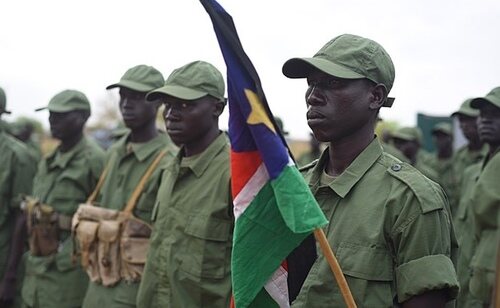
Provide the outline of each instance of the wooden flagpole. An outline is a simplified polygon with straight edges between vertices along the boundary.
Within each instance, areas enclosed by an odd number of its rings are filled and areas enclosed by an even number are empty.
[[[337,283],[341,291],[344,300],[348,308],[355,308],[357,307],[344,275],[336,258],[327,240],[326,236],[324,232],[321,228],[319,228],[313,231],[316,239],[320,245],[322,251],[333,273]]]

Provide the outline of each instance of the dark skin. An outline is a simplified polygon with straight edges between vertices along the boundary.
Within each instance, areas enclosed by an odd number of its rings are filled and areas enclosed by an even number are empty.
[[[413,140],[411,141],[403,139],[397,138],[393,138],[393,143],[395,147],[407,157],[412,165],[415,165],[417,157],[418,149],[419,151],[420,146],[418,142]]]
[[[457,115],[459,121],[459,125],[463,134],[468,141],[468,148],[473,151],[481,150],[483,143],[480,139],[478,130],[477,125],[477,117],[473,117],[461,114]]]
[[[489,158],[500,150],[500,108],[492,104],[488,103],[480,107],[480,115],[477,122],[478,128],[479,133],[481,140],[489,145]]]
[[[156,124],[156,116],[160,103],[158,100],[150,101],[146,101],[146,92],[140,92],[121,87],[120,90],[120,97],[119,106],[121,114],[125,124],[131,131],[129,141],[137,143],[144,143],[150,141],[158,135]]]
[[[350,80],[337,78],[319,71],[313,71],[307,78],[309,87],[306,92],[307,114],[308,124],[311,128],[317,140],[321,142],[328,142],[330,147],[329,156],[325,171],[332,176],[339,176],[373,140],[378,111],[387,97],[388,91],[384,84],[377,84],[365,79]],[[406,308],[421,307],[445,307],[446,297],[443,291],[431,291],[411,298],[401,305]]]
[[[224,110],[225,104],[215,98],[208,95],[195,100],[185,100],[166,95],[162,95],[161,100],[165,107],[163,114],[165,121],[165,125],[167,132],[174,143],[183,146],[183,156],[188,157],[201,153],[219,136],[220,132],[218,123],[218,119]]]
[[[447,159],[451,157],[453,153],[453,137],[450,135],[446,133],[439,131],[437,131],[433,133],[434,142],[436,146],[438,159]]]
[[[50,129],[53,137],[60,140],[59,151],[66,152],[72,149],[83,137],[83,128],[90,114],[88,111],[80,110],[76,110],[68,112],[56,112],[50,111],[49,117]],[[14,227],[12,244],[10,250],[6,274],[0,286],[0,303],[6,303],[12,301],[15,295],[15,285],[18,263],[21,258],[25,241],[27,234],[26,227],[26,216],[22,213],[18,213]]]

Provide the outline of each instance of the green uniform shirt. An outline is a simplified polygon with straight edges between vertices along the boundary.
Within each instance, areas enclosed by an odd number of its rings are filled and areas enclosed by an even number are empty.
[[[144,275],[140,286],[137,303],[138,307],[170,307],[174,308],[193,307],[229,307],[231,292],[230,265],[233,227],[234,223],[232,202],[230,194],[229,145],[225,134],[221,133],[203,153],[187,158],[181,156],[182,151],[173,162],[166,167],[163,174],[154,213],[155,221],[151,244],[149,250]]]
[[[447,159],[439,159],[436,154],[429,160],[428,165],[437,173],[437,181],[442,187],[446,193],[448,198],[453,218],[457,210],[458,205],[459,193],[459,180],[455,173],[456,170],[453,165],[454,161],[453,156]]]
[[[474,233],[477,243],[471,260],[472,274],[469,285],[470,291],[472,296],[486,304],[491,302],[492,292],[495,278],[496,258],[499,240],[498,228],[498,224],[500,212],[500,191],[498,182],[500,173],[500,152],[497,151],[490,159],[486,158],[484,163],[472,196],[472,209],[474,225]]]
[[[12,234],[17,214],[19,213],[20,195],[31,195],[33,179],[36,171],[36,161],[30,156],[26,147],[17,140],[7,134],[0,129],[0,227],[0,282],[3,278],[7,265]]]
[[[459,250],[457,262],[457,274],[460,285],[460,291],[457,300],[457,307],[462,308],[483,307],[480,302],[470,297],[469,284],[471,273],[470,264],[476,243],[474,235],[472,208],[474,202],[472,194],[477,180],[481,171],[482,163],[477,163],[468,167],[463,173],[462,180],[460,201],[454,220],[455,229],[459,246]]]
[[[324,231],[344,273],[358,307],[392,307],[396,301],[400,303],[429,290],[446,289],[450,298],[454,298],[458,291],[458,283],[452,259],[456,248],[456,244],[446,200],[442,189],[408,164],[399,161],[384,153],[378,140],[376,138],[351,164],[343,173],[328,184],[321,184],[328,157],[328,148],[322,155],[317,164],[313,164],[304,168],[305,178],[330,223]],[[329,266],[322,253],[318,251],[318,258],[313,265],[293,306],[298,307],[342,307],[345,303]]]
[[[409,159],[399,150],[396,147],[389,143],[382,143],[383,151],[395,157],[404,162],[405,162],[409,163]]]
[[[129,134],[122,138],[109,149],[107,166],[109,170],[102,188],[96,201],[99,205],[106,208],[118,210],[123,210],[130,197],[148,168],[162,150],[168,151],[160,162],[160,166],[173,159],[176,148],[165,134],[160,134],[146,143],[128,143]],[[112,287],[105,287],[98,283],[90,282],[84,301],[83,307],[104,307],[109,308],[135,306],[137,291],[140,283],[129,283],[122,281]],[[133,211],[134,215],[147,223],[151,223],[151,216],[160,180],[160,168],[156,168],[148,179]]]
[[[480,150],[474,151],[470,150],[466,145],[458,149],[455,153],[453,159],[453,168],[455,169],[455,173],[458,179],[458,182],[461,183],[464,172],[467,167],[473,164],[481,162],[486,155],[488,151],[488,145],[484,144]],[[461,184],[459,187],[463,187]]]
[[[94,189],[103,166],[104,152],[98,145],[83,137],[70,151],[62,153],[57,149],[50,155],[40,162],[33,186],[33,196],[37,198],[43,203],[50,205],[59,213],[70,216],[77,210],[79,204],[84,202]],[[77,307],[81,305],[88,282],[87,276],[78,264],[73,264],[71,257],[73,246],[69,231],[60,231],[60,248],[58,253],[53,255],[44,257],[32,256],[29,252],[26,261],[26,269],[22,292],[24,304],[31,307]]]

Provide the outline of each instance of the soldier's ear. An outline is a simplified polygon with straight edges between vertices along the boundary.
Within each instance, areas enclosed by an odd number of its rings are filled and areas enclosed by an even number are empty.
[[[221,101],[215,101],[214,104],[214,111],[213,115],[218,118],[223,112],[225,107],[226,103]]]
[[[388,93],[386,86],[380,83],[375,85],[374,84],[371,88],[370,93],[371,100],[370,101],[369,108],[375,110],[376,110],[380,109],[383,105],[387,97]]]

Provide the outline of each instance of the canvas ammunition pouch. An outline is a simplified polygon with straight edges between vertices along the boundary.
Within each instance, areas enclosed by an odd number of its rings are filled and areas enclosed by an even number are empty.
[[[71,230],[71,217],[57,212],[49,205],[43,204],[36,199],[31,197],[25,197],[22,202],[21,207],[27,214],[27,223],[29,238],[29,243],[30,253],[34,256],[48,256],[54,254],[58,251],[60,238],[59,234],[61,230],[67,231]]]
[[[82,266],[86,271],[91,281],[107,286],[113,286],[122,279],[131,282],[140,281],[145,263],[152,229],[150,225],[133,216],[133,210],[146,182],[166,152],[162,150],[145,172],[123,211],[112,210],[92,205],[103,183],[108,167],[104,170],[94,191],[85,204],[81,204],[73,218],[72,227],[73,237],[78,243],[74,246],[80,251],[75,251],[74,255],[80,255]]]

